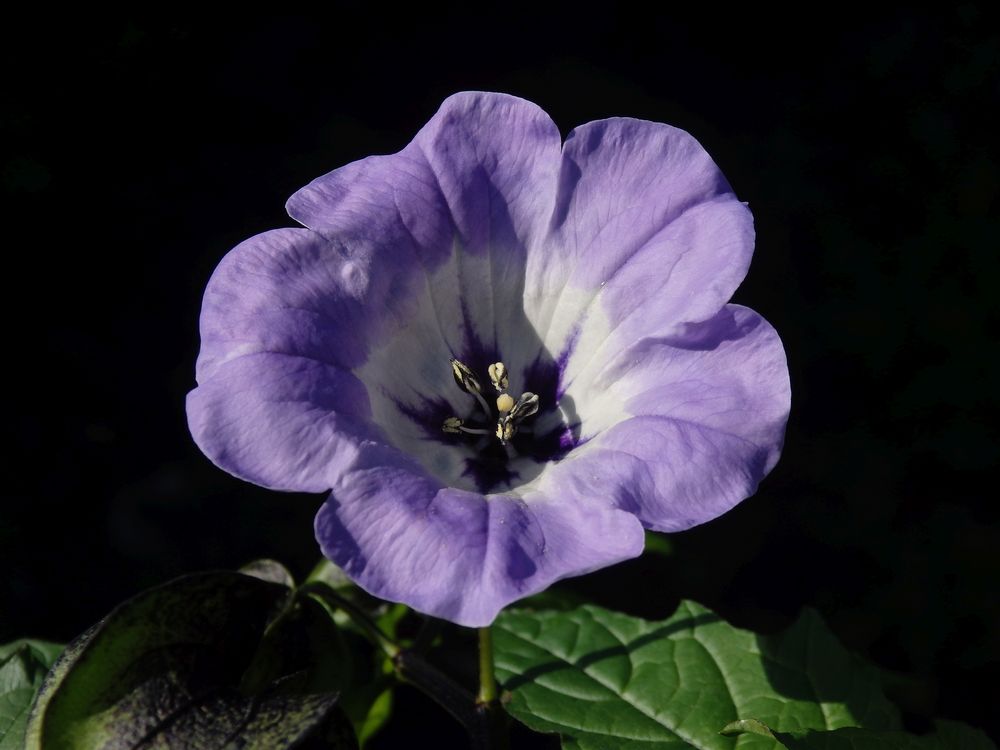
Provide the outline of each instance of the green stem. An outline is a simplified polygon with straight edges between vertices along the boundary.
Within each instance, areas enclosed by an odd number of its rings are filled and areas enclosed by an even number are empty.
[[[495,675],[492,631],[490,626],[478,629],[479,653],[479,688],[476,700],[476,709],[480,720],[475,731],[471,732],[474,748],[486,750],[508,750],[509,742],[507,716],[500,703]]]
[[[497,702],[497,685],[494,672],[494,665],[492,635],[491,627],[487,626],[478,629],[479,651],[479,690],[477,696],[477,703],[481,705],[488,705]]]

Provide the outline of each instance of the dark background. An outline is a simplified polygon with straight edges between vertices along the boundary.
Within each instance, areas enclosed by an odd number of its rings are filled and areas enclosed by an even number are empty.
[[[783,336],[791,369],[793,408],[783,459],[755,496],[718,521],[670,538],[671,556],[649,556],[567,584],[601,604],[653,618],[669,614],[680,596],[698,599],[741,626],[774,631],[805,606],[817,607],[844,642],[891,671],[910,726],[919,730],[931,714],[961,719],[999,733],[995,687],[1000,681],[1000,511],[995,486],[998,428],[998,164],[1000,36],[995,18],[971,4],[933,15],[873,12],[812,20],[715,10],[705,18],[642,15],[609,7],[600,18],[534,8],[479,11],[461,5],[405,17],[390,7],[348,5],[321,19],[42,17],[11,20],[0,33],[3,77],[0,112],[0,195],[4,217],[4,480],[0,522],[0,642],[25,634],[65,642],[130,594],[182,573],[273,555],[303,574],[318,557],[310,521],[322,498],[271,493],[231,479],[204,460],[187,433],[182,400],[192,385],[201,292],[215,264],[238,240],[290,223],[282,204],[297,187],[347,161],[400,149],[451,92],[466,89],[504,90],[538,102],[564,131],[594,118],[627,114],[689,129],[705,146],[755,213],[758,245],[750,275],[734,299],[763,313]],[[448,725],[444,716],[408,690],[382,744]]]

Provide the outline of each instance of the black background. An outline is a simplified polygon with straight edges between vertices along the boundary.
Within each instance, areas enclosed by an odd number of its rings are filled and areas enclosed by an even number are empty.
[[[318,18],[38,17],[12,19],[3,29],[0,182],[4,219],[4,477],[0,524],[0,642],[22,635],[68,640],[125,597],[178,574],[273,555],[303,574],[317,558],[310,521],[322,498],[271,493],[229,478],[202,457],[187,433],[182,399],[192,386],[201,293],[214,265],[231,246],[254,233],[292,223],[283,212],[285,198],[309,180],[350,160],[401,149],[450,92],[499,89],[541,104],[562,130],[604,116],[627,115],[683,126],[703,143],[756,216],[757,248],[749,276],[734,299],[763,313],[781,333],[788,354],[794,398],[784,457],[756,495],[713,524],[671,537],[672,557],[646,557],[568,584],[598,603],[649,617],[665,617],[682,597],[695,598],[741,626],[774,631],[805,606],[817,607],[845,643],[906,680],[896,691],[915,730],[936,714],[1000,731],[994,705],[1000,677],[1000,512],[996,495],[999,225],[997,217],[1000,38],[995,17],[970,4],[935,15],[871,11],[863,17],[767,16],[752,8],[697,17],[608,9],[600,16],[534,7],[475,10],[459,5],[403,14],[388,6],[347,5]],[[446,717],[408,689],[380,746],[447,726]]]

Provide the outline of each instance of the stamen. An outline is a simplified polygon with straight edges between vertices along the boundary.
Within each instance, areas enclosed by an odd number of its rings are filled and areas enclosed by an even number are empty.
[[[536,394],[529,392],[524,392],[505,415],[501,409],[501,415],[497,423],[496,435],[505,447],[518,430],[519,425],[523,420],[538,412],[539,398]],[[498,400],[498,407],[500,402],[501,396]]]
[[[473,392],[472,395],[475,396],[483,411],[489,420],[492,420],[492,416],[493,416],[487,403],[483,396],[478,392]]]
[[[505,447],[507,443],[513,436],[517,429],[516,425],[510,421],[508,417],[503,417],[498,421],[495,434],[500,440]]]
[[[496,390],[501,392],[506,391],[509,384],[507,369],[503,362],[497,362],[488,366],[488,373],[491,381]]]
[[[471,394],[477,393],[481,393],[481,387],[471,370],[465,364],[454,358],[450,359],[454,378],[458,386],[464,391]]]
[[[446,418],[442,425],[442,430],[447,433],[454,434],[465,433],[479,435],[491,435],[490,430],[482,428],[473,428],[464,426],[464,421],[455,416]]]
[[[454,378],[458,386],[464,391],[475,397],[483,410],[488,419],[492,420],[492,414],[490,409],[481,392],[481,386],[468,366],[453,357],[451,363]]]
[[[508,419],[516,423],[521,421],[526,418],[531,416],[537,412],[539,407],[539,398],[536,394],[529,392],[525,392],[519,398],[510,411]]]
[[[490,430],[481,428],[470,428],[462,426],[459,431],[469,434],[482,435],[491,435]]]

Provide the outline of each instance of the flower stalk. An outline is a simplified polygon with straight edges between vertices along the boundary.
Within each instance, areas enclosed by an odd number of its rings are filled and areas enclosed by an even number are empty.
[[[497,686],[495,677],[491,626],[478,628],[479,658],[479,689],[476,700],[478,705],[487,705],[497,701]]]
[[[479,656],[479,688],[476,698],[476,710],[480,719],[478,727],[480,733],[479,737],[473,732],[473,746],[496,750],[507,750],[509,743],[507,717],[500,703],[495,675],[492,630],[490,626],[478,628]]]

